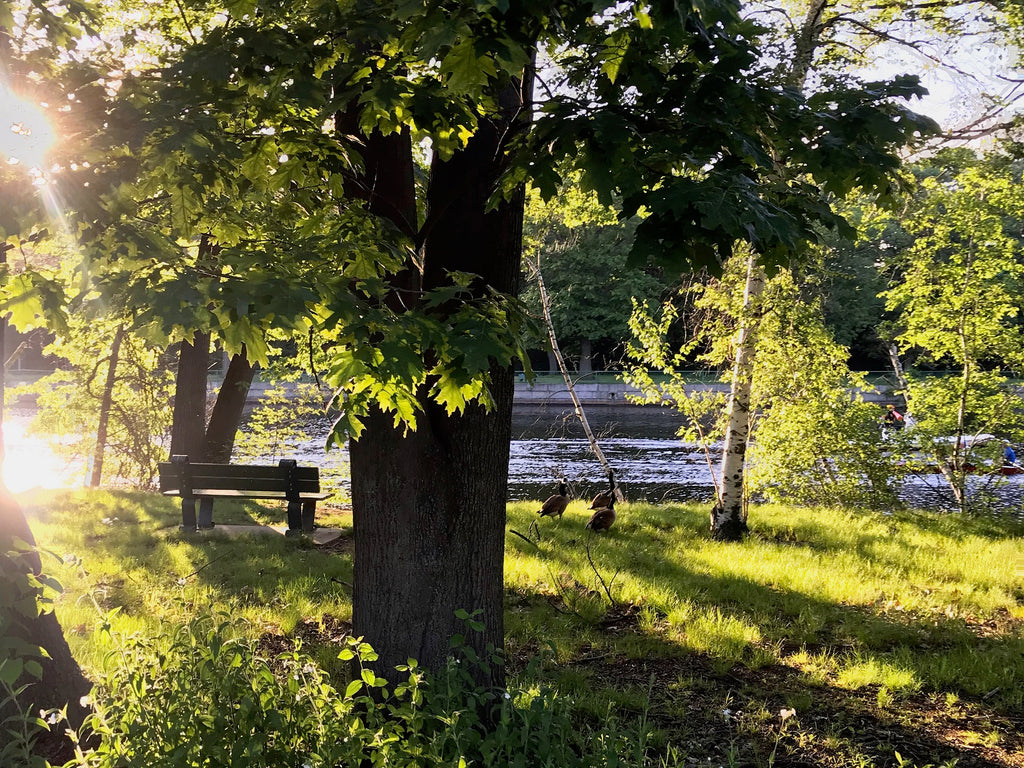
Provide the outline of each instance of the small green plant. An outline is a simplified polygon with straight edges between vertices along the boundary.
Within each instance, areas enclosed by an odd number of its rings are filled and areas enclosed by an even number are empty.
[[[643,716],[635,725],[611,718],[595,733],[579,729],[572,721],[569,704],[549,689],[487,689],[474,682],[474,669],[501,661],[494,654],[481,658],[457,636],[453,642],[453,657],[445,668],[432,675],[412,661],[397,668],[396,684],[389,683],[374,666],[377,656],[367,643],[348,637],[338,658],[350,665],[351,677],[338,686],[297,643],[287,651],[269,654],[225,614],[205,609],[181,626],[168,626],[157,637],[130,637],[120,649],[116,666],[100,683],[95,709],[85,733],[99,738],[99,747],[81,753],[75,763],[80,768],[118,768],[124,765],[144,765],[159,768],[197,768],[214,764],[222,768],[296,767],[329,768],[340,765],[505,766],[593,767],[644,765],[652,732]],[[476,620],[465,613],[466,625],[472,630]]]
[[[23,707],[24,695],[34,681],[43,675],[40,660],[46,651],[28,640],[27,624],[51,609],[52,596],[61,589],[57,581],[43,574],[37,574],[33,561],[38,550],[17,539],[9,551],[0,551],[0,582],[6,586],[0,597],[0,736],[0,765],[23,768],[41,768],[47,764],[43,759],[32,754],[33,746],[38,736],[57,720],[53,712],[32,712]]]

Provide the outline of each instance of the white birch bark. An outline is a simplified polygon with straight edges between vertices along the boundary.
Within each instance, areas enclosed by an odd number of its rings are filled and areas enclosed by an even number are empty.
[[[752,380],[756,354],[756,338],[760,321],[759,298],[763,292],[766,276],[756,257],[752,249],[748,258],[743,314],[735,345],[735,355],[722,460],[722,475],[718,500],[711,514],[711,528],[714,539],[738,540],[746,529],[746,517],[744,487],[745,460],[750,429]],[[817,48],[820,42],[821,19],[831,0],[811,0],[804,20],[794,36],[794,54],[787,81],[792,86],[803,90]],[[781,166],[784,159],[776,158]]]
[[[745,500],[744,491],[745,461],[750,428],[751,394],[757,332],[760,320],[759,300],[764,288],[765,275],[752,250],[748,257],[743,309],[740,326],[736,336],[734,361],[730,394],[728,404],[728,421],[724,441],[719,499],[711,514],[711,529],[715,539],[738,540],[746,529]]]

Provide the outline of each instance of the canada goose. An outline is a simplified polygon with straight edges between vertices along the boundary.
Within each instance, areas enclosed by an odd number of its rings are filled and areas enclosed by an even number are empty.
[[[615,501],[614,494],[612,494],[607,506],[595,511],[585,527],[595,532],[606,531],[610,528],[615,521],[616,515],[614,508]]]
[[[614,470],[608,469],[607,474],[609,485],[608,490],[598,493],[593,499],[589,508],[594,510],[603,509],[609,506],[609,502],[615,497],[615,492],[616,484],[614,478]]]
[[[558,493],[549,497],[543,504],[538,513],[541,517],[548,516],[561,518],[569,502],[569,490],[564,477],[560,481],[558,487]]]

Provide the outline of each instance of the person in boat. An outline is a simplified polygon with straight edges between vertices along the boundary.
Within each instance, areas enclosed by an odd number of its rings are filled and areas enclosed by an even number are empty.
[[[902,429],[905,424],[904,416],[900,412],[896,410],[894,404],[888,404],[886,407],[886,413],[883,418],[884,425],[896,429]]]
[[[1003,466],[1012,466],[1016,465],[1017,460],[1015,452],[1009,442],[1005,442],[1003,452]]]

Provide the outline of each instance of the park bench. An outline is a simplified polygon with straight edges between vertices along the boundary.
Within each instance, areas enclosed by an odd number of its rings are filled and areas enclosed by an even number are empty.
[[[316,503],[331,495],[320,491],[319,471],[317,467],[299,467],[294,459],[283,459],[276,465],[242,465],[199,463],[190,463],[188,455],[173,455],[170,462],[159,463],[159,478],[160,490],[163,495],[181,497],[182,530],[191,531],[213,528],[213,503],[216,498],[236,498],[279,499],[287,502],[288,536],[313,532]],[[199,506],[197,516],[196,503],[198,499]]]

